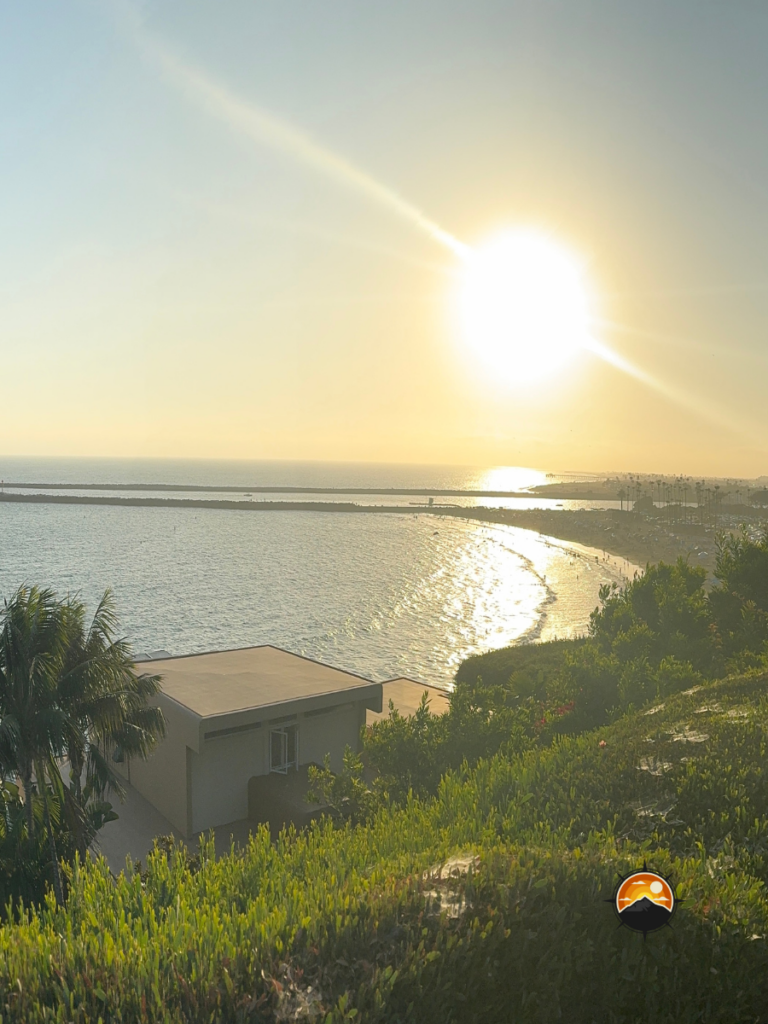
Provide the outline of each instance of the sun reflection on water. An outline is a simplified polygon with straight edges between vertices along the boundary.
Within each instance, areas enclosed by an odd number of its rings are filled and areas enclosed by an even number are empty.
[[[621,579],[620,567],[587,551],[517,528],[419,514],[253,513],[89,506],[65,507],[3,504],[0,509],[0,594],[9,595],[22,579],[41,581],[61,591],[80,591],[91,607],[108,585],[115,591],[126,635],[142,650],[164,649],[179,654],[268,642],[378,680],[401,675],[449,687],[460,662],[470,655],[514,643],[572,635],[585,629],[601,583]]]
[[[547,478],[544,472],[524,467],[508,466],[499,466],[486,471],[479,477],[477,485],[474,489],[486,491],[517,491],[526,490],[532,487],[547,483]]]

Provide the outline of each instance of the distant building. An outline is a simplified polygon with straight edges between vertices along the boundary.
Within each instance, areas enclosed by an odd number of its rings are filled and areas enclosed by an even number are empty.
[[[275,798],[291,780],[278,781],[312,763],[321,763],[328,753],[333,771],[340,771],[346,745],[357,751],[367,712],[382,712],[382,684],[270,646],[258,647],[141,661],[140,671],[162,676],[162,692],[156,698],[166,717],[167,734],[147,761],[121,762],[119,750],[113,754],[120,772],[184,836],[248,818],[273,822],[278,813],[285,820],[295,820],[297,815],[283,809],[288,794],[279,797],[283,804],[275,811]],[[300,806],[304,789],[291,785],[293,805]]]

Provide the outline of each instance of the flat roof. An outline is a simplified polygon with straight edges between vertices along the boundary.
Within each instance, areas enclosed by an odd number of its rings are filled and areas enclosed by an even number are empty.
[[[367,714],[367,724],[370,725],[377,721],[389,719],[389,701],[391,700],[402,717],[411,717],[417,710],[425,692],[429,700],[429,709],[432,715],[443,715],[450,709],[450,694],[447,690],[404,677],[400,677],[382,682],[382,711],[378,712],[368,709]]]
[[[368,694],[360,694],[361,699],[369,694],[371,686],[381,686],[363,677],[269,645],[138,662],[137,668],[139,672],[160,675],[162,692],[202,718],[278,705],[308,698],[338,694],[354,700],[356,690],[367,690]]]

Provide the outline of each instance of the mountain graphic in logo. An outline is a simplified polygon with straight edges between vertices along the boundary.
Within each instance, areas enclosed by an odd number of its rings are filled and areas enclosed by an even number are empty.
[[[675,908],[675,897],[671,885],[663,876],[651,871],[644,865],[643,870],[635,872],[620,880],[613,900],[615,909],[622,924],[631,929],[646,934],[669,924]]]

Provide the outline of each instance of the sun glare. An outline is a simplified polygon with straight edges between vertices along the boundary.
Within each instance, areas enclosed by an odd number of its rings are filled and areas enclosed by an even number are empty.
[[[460,295],[460,311],[464,335],[478,357],[492,373],[510,383],[526,383],[551,374],[566,365],[589,341],[589,301],[582,270],[576,257],[546,235],[529,231],[507,232],[466,255]]]

